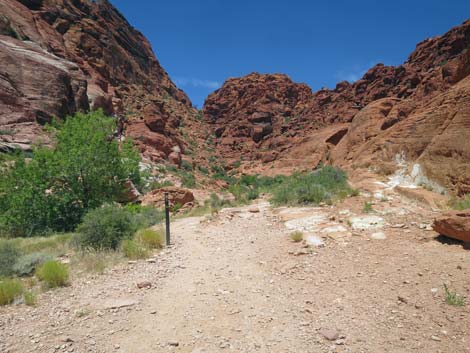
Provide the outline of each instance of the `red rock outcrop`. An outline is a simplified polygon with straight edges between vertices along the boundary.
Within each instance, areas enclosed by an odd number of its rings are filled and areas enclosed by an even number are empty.
[[[171,208],[177,204],[181,207],[194,202],[195,199],[193,194],[190,190],[173,186],[169,186],[153,190],[142,197],[142,205],[151,205],[157,207],[164,207],[164,194],[168,192],[168,197]]]
[[[76,64],[51,54],[32,42],[25,42],[8,37],[0,35],[0,127],[3,132],[0,136],[0,150],[4,151],[18,147],[25,150],[29,148],[32,138],[42,136],[39,124],[50,122],[53,116],[64,116],[72,114],[78,110],[87,110],[89,106],[86,94],[87,82]]]
[[[171,152],[172,147],[183,144],[177,129],[183,119],[195,113],[187,96],[173,84],[167,74],[157,61],[149,43],[143,35],[132,27],[125,19],[108,1],[68,0],[1,0],[0,5],[0,25],[2,66],[0,70],[1,86],[0,128],[14,132],[8,138],[8,143],[17,142],[27,145],[41,136],[39,126],[55,115],[61,118],[78,110],[102,108],[106,113],[127,117],[127,133],[134,138],[142,152],[152,159],[166,158]],[[21,71],[14,65],[3,65],[4,58],[11,62],[21,62]],[[12,91],[12,87],[16,87],[16,92]],[[13,44],[19,48],[12,49]],[[21,83],[18,87],[13,83]]]
[[[267,75],[253,74],[237,79],[229,79],[222,87],[207,98],[203,110],[205,120],[213,126],[218,152],[226,158],[233,159],[242,154],[245,160],[260,161],[261,163],[246,162],[242,170],[268,173],[287,172],[297,169],[311,169],[321,162],[340,164],[345,167],[379,167],[393,170],[396,166],[395,159],[397,155],[403,156],[412,165],[417,162],[419,171],[428,178],[458,194],[470,193],[470,141],[469,125],[470,73],[470,20],[443,35],[420,42],[404,64],[396,67],[379,64],[367,71],[361,79],[353,83],[341,82],[332,90],[326,88],[312,94],[307,85],[294,83],[285,75]]]
[[[295,144],[295,141],[288,139],[296,136],[297,131],[321,126],[321,122],[314,117],[304,113],[314,97],[311,90],[307,85],[295,83],[287,76],[282,74],[272,74],[268,75],[253,73],[239,79],[228,79],[221,88],[213,93],[206,99],[203,110],[203,119],[212,126],[219,147],[223,153],[225,158],[239,158],[240,154],[249,159],[261,159],[268,162],[274,159],[273,150],[278,152]]]
[[[470,243],[470,210],[464,211],[452,211],[444,213],[435,219],[433,225],[433,229],[438,233],[445,236],[468,243]]]

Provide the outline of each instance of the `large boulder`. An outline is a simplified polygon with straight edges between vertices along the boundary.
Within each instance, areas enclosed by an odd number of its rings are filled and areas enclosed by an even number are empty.
[[[151,205],[159,208],[164,206],[164,196],[165,192],[168,192],[169,198],[169,203],[171,207],[177,204],[181,206],[184,206],[188,204],[193,203],[195,199],[193,194],[190,190],[178,187],[170,186],[156,189],[146,194],[142,197],[142,205],[147,206]]]
[[[444,213],[435,219],[433,225],[433,229],[440,234],[457,240],[460,240],[466,243],[470,243],[470,210],[466,210],[462,211],[452,211]]]

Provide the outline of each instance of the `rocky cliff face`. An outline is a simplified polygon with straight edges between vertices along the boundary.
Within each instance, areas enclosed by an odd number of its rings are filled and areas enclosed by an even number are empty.
[[[142,34],[130,26],[123,16],[107,1],[67,0],[1,0],[0,5],[0,56],[2,63],[0,70],[0,127],[4,132],[0,137],[4,147],[21,144],[24,148],[41,136],[40,125],[50,120],[53,116],[62,117],[80,110],[102,108],[109,114],[127,117],[127,133],[134,138],[144,154],[153,159],[167,158],[174,146],[184,144],[177,129],[185,118],[195,114],[188,97],[174,85],[155,57],[149,43]]]
[[[213,127],[219,148],[226,158],[236,159],[241,155],[248,159],[260,159],[269,162],[275,159],[276,154],[296,142],[292,139],[299,130],[317,128],[322,125],[320,121],[305,113],[314,97],[312,91],[307,85],[294,83],[288,76],[280,74],[265,75],[253,73],[240,79],[230,79],[225,82],[222,88],[210,95],[206,100],[203,110],[203,116],[206,122]]]
[[[437,183],[459,193],[468,192],[470,188],[470,171],[465,163],[470,151],[468,127],[470,123],[467,100],[470,96],[470,89],[467,77],[470,73],[470,20],[443,35],[421,42],[403,65],[395,67],[379,64],[371,68],[357,83],[341,82],[332,90],[324,89],[312,94],[306,85],[293,83],[287,76],[251,74],[242,78],[228,80],[222,88],[208,97],[203,109],[205,120],[212,125],[217,138],[217,148],[222,155],[231,158],[240,153],[253,162],[245,164],[246,170],[270,172],[288,172],[294,169],[312,169],[320,162],[333,162],[347,167],[367,166],[390,171],[396,168],[397,156],[411,163],[418,162],[418,174],[426,175]]]

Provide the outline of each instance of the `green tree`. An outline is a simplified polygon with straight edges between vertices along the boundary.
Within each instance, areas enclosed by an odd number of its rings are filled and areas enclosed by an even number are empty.
[[[77,114],[62,121],[55,121],[49,128],[55,148],[41,146],[34,149],[31,159],[27,160],[24,155],[17,155],[13,163],[3,164],[0,179],[0,228],[10,236],[30,236],[50,231],[72,231],[88,210],[96,208],[106,202],[118,200],[123,191],[125,182],[130,179],[137,185],[141,183],[139,168],[140,157],[130,141],[121,144],[112,137],[117,125],[115,119],[105,116],[101,110],[86,114]]]

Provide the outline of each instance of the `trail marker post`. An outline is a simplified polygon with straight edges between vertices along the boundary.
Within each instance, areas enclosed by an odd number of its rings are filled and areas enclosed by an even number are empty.
[[[166,227],[166,245],[169,246],[170,246],[170,212],[168,196],[168,192],[166,192],[164,193],[165,205],[165,209]]]

